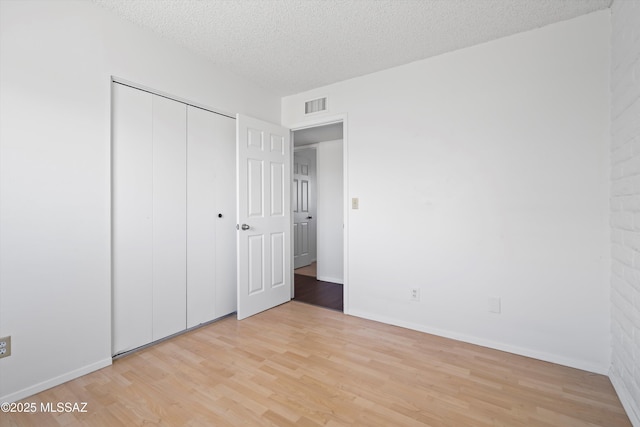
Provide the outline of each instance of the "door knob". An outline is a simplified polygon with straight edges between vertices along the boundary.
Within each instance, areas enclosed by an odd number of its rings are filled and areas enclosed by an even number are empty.
[[[311,216],[309,216],[305,219],[311,219],[314,217]]]
[[[244,230],[245,230],[245,231],[250,229],[250,226],[246,224],[242,224],[241,229]]]

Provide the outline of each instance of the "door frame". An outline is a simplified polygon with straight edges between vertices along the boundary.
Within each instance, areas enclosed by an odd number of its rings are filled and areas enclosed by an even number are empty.
[[[291,133],[299,130],[327,125],[342,122],[343,124],[343,222],[344,226],[343,233],[343,310],[344,314],[349,314],[349,264],[348,260],[349,256],[349,238],[349,211],[350,203],[348,202],[350,197],[348,182],[348,115],[345,113],[341,114],[329,115],[315,118],[285,126],[289,128]],[[292,285],[291,294],[292,300],[294,296],[294,287],[293,251],[291,253],[291,281]],[[293,249],[293,220],[291,223],[291,248]],[[290,146],[292,159],[293,157],[294,143],[292,134],[292,142]],[[290,179],[291,193],[293,192],[293,179]],[[293,175],[293,161],[290,168]]]

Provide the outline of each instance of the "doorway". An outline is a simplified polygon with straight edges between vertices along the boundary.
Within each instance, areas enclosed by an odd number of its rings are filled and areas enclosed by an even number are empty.
[[[294,221],[293,243],[294,261],[294,299],[311,304],[342,311],[344,307],[344,276],[343,261],[344,235],[343,122],[338,122],[296,130],[292,134],[294,150],[292,195],[292,206]]]

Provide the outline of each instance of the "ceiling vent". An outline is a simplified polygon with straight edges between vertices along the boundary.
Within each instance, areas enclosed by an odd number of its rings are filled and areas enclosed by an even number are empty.
[[[320,98],[308,101],[305,102],[305,115],[327,111],[328,109],[327,97]]]

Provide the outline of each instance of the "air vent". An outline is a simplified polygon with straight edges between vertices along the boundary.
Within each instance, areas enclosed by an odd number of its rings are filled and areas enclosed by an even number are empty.
[[[327,111],[327,97],[323,97],[305,102],[305,115],[326,111]]]

